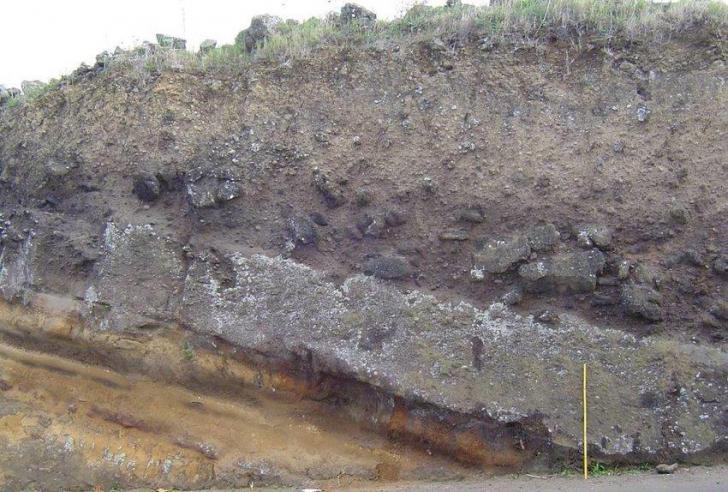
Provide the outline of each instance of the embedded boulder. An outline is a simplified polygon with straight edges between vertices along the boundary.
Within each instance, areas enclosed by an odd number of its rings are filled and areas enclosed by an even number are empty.
[[[526,237],[519,235],[509,237],[490,240],[481,247],[474,255],[474,270],[482,270],[489,273],[504,273],[516,265],[517,263],[527,259],[531,253],[531,249],[528,241]]]
[[[632,316],[639,317],[652,321],[660,321],[663,319],[662,308],[662,298],[661,294],[649,286],[631,283],[622,285],[620,299],[621,303],[625,311]]]
[[[525,289],[530,292],[570,292],[574,293],[583,292],[590,292],[596,289],[597,277],[603,270],[605,266],[605,258],[603,253],[596,248],[586,252],[573,252],[560,254],[523,265],[519,268],[518,273],[523,280]]]
[[[383,255],[370,258],[364,263],[363,270],[365,274],[387,280],[400,279],[410,275],[411,271],[408,261],[403,257],[395,255],[390,256]]]

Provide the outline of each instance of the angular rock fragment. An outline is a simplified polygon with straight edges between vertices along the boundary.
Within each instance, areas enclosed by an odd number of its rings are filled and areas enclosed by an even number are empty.
[[[480,249],[474,255],[474,262],[475,268],[480,269],[490,273],[503,273],[514,267],[517,263],[527,259],[531,253],[531,249],[525,236],[516,235],[511,237],[490,240]]]
[[[662,295],[647,285],[639,285],[630,283],[622,286],[620,300],[625,312],[631,315],[653,321],[659,321],[663,319],[661,303],[662,303]]]
[[[283,22],[283,19],[277,16],[264,14],[252,18],[250,26],[246,29],[242,31],[236,36],[235,41],[236,45],[243,47],[249,53],[253,51],[275,32],[277,26]]]
[[[375,13],[359,5],[352,3],[346,3],[341,9],[340,19],[343,24],[357,24],[366,27],[371,27],[375,24],[377,15]]]
[[[377,256],[367,260],[364,264],[363,270],[365,274],[388,280],[397,279],[401,279],[410,275],[411,271],[408,261],[404,257],[398,256]]]
[[[523,265],[519,268],[518,273],[524,281],[524,286],[527,291],[534,292],[591,292],[596,288],[597,276],[603,271],[605,264],[605,258],[603,253],[596,249],[592,249],[592,251],[564,253]]]
[[[331,208],[335,208],[342,205],[346,202],[343,191],[337,183],[333,182],[331,178],[324,172],[316,167],[313,172],[313,182],[315,187],[320,191],[324,198],[327,205]]]
[[[551,251],[559,242],[560,238],[560,234],[554,225],[550,223],[533,226],[527,233],[529,244],[532,250],[541,252],[542,251]]]
[[[155,175],[148,173],[140,174],[134,177],[133,192],[141,201],[148,202],[152,202],[159,198],[161,191],[160,182]]]

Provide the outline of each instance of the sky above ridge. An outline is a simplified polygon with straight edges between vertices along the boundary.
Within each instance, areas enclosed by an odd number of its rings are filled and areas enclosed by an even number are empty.
[[[328,0],[66,0],[22,0],[18,1],[3,1],[0,10],[3,20],[0,30],[0,84],[10,87],[19,87],[22,80],[48,80],[71,72],[83,62],[93,64],[96,54],[119,46],[129,48],[146,40],[153,41],[156,33],[165,33],[188,39],[188,48],[195,49],[203,39],[212,38],[221,43],[231,43],[238,32],[248,26],[252,16],[265,13],[301,20],[314,16],[321,17],[332,11],[338,11],[346,1]],[[401,15],[416,0],[359,0],[358,3],[376,12],[378,17],[388,19]],[[423,3],[442,6],[446,0],[431,0]],[[469,4],[488,4],[487,0],[468,0]]]

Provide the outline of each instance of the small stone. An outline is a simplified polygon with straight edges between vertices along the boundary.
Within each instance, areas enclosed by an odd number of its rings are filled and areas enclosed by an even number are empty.
[[[718,318],[724,320],[728,321],[728,301],[721,300],[711,307],[710,312]]]
[[[400,226],[406,223],[406,219],[405,215],[401,212],[396,210],[389,210],[384,213],[384,217],[386,225],[390,227],[395,227]]]
[[[156,34],[157,43],[162,47],[169,48],[177,50],[182,50],[186,49],[186,40],[181,38],[176,37],[163,34]]]
[[[460,229],[449,229],[441,232],[438,237],[442,241],[465,241],[469,239],[469,234],[467,231]]]
[[[535,251],[548,251],[553,250],[555,246],[559,243],[560,238],[560,234],[553,224],[546,224],[533,226],[527,233],[530,248]]]
[[[327,226],[328,222],[324,215],[321,215],[323,214],[316,212],[314,212],[310,214],[310,216],[311,220],[316,224],[322,226]]]
[[[556,324],[560,321],[560,317],[556,312],[549,310],[543,310],[534,314],[534,319],[539,322],[547,324]]]
[[[636,112],[637,120],[640,122],[645,122],[649,120],[650,115],[651,111],[646,106],[640,105],[642,106],[639,106]]]
[[[206,54],[216,48],[217,44],[216,40],[210,39],[206,39],[201,42],[201,43],[199,47],[199,52],[202,54]]]
[[[714,260],[713,265],[713,269],[717,274],[724,275],[728,275],[728,255],[720,255]]]
[[[134,177],[133,192],[141,201],[148,202],[153,202],[160,196],[161,190],[160,184],[158,178],[152,174],[144,173],[146,174],[140,174]]]
[[[355,192],[355,201],[356,205],[360,207],[364,207],[370,204],[373,199],[373,195],[371,191],[365,188],[358,188]]]
[[[219,184],[216,191],[215,196],[217,202],[223,202],[232,200],[240,196],[241,192],[240,185],[234,181],[226,180]]]
[[[484,216],[481,210],[477,208],[465,208],[460,210],[457,217],[458,221],[474,223],[482,223],[484,220]]]
[[[627,260],[623,260],[619,262],[618,269],[618,278],[621,280],[626,280],[630,276],[631,263]]]
[[[342,205],[346,202],[343,192],[337,184],[333,182],[327,174],[317,168],[313,172],[313,182],[315,187],[320,191],[324,198],[327,205],[331,208],[335,208]]]
[[[671,220],[676,223],[681,225],[685,225],[688,223],[690,215],[688,210],[685,206],[681,205],[676,205],[671,207],[669,212]]]
[[[674,464],[659,464],[656,466],[656,470],[658,474],[671,474],[675,472],[678,468],[678,464],[676,463],[672,463]]]
[[[503,304],[508,305],[514,305],[518,304],[522,301],[523,297],[523,290],[519,287],[515,287],[501,296],[500,300]]]
[[[388,280],[395,279],[400,279],[410,275],[411,270],[407,261],[404,257],[398,256],[376,256],[366,261],[363,269],[365,274]]]
[[[291,240],[300,245],[306,245],[315,243],[317,238],[316,232],[310,220],[304,217],[293,217],[288,220],[288,228]]]
[[[610,246],[613,239],[612,231],[608,226],[601,224],[589,224],[578,227],[576,231],[578,244],[582,247],[591,247],[592,244],[601,249],[606,249]]]

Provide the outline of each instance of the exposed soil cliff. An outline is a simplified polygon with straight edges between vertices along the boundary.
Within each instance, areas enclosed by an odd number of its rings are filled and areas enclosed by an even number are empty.
[[[253,63],[244,72],[174,69],[146,72],[109,66],[0,114],[0,202],[3,219],[0,288],[6,301],[1,330],[5,342],[184,385],[226,391],[238,384],[282,389],[326,404],[363,428],[472,464],[506,470],[564,466],[580,448],[579,391],[581,363],[591,365],[593,421],[589,444],[598,459],[628,462],[724,460],[728,425],[728,230],[727,91],[724,41],[710,31],[695,28],[661,43],[602,41],[597,37],[555,37],[537,42],[490,44],[482,40],[412,39],[408,43],[370,47],[324,46],[312,57]],[[248,376],[226,372],[198,374],[191,367],[196,354],[244,364]],[[247,482],[228,469],[223,481],[180,479],[179,486]],[[125,484],[164,484],[164,478],[125,474]],[[286,460],[278,460],[291,484],[306,474]],[[157,339],[171,340],[181,353],[148,349]],[[409,450],[397,468],[411,473]],[[22,373],[0,366],[2,380]],[[226,441],[218,436],[217,448],[224,456]]]

